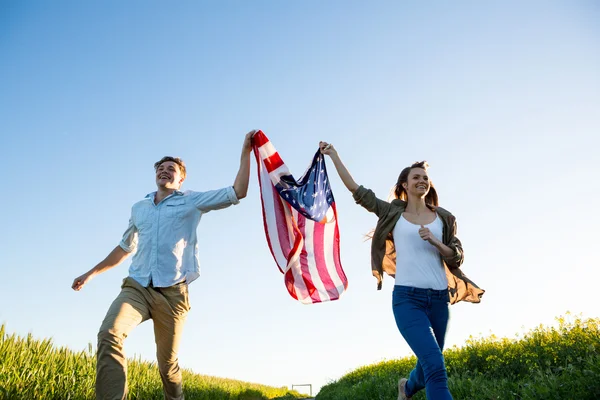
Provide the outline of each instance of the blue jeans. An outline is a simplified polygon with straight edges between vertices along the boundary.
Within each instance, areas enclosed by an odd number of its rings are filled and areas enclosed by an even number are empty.
[[[411,396],[425,387],[428,400],[453,400],[448,388],[446,369],[442,352],[449,319],[449,301],[448,290],[441,290],[425,289],[396,285],[393,292],[393,310],[396,323],[402,335],[418,359],[416,366],[410,374],[406,387],[406,396]]]

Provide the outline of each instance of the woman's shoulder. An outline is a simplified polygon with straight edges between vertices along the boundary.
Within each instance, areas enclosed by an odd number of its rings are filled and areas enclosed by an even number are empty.
[[[406,208],[407,203],[405,200],[397,199],[393,199],[391,202],[391,204],[397,207],[404,209]]]
[[[448,210],[442,207],[438,206],[435,208],[435,212],[443,218],[454,218],[455,220],[455,216]]]

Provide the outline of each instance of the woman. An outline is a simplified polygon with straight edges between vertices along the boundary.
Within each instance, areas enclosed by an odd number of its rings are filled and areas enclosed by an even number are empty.
[[[326,142],[319,142],[321,153],[330,156],[343,183],[352,193],[357,203],[377,215],[379,219],[372,237],[371,257],[373,274],[377,279],[380,290],[384,271],[396,279],[393,294],[393,312],[399,330],[417,357],[417,363],[408,379],[402,378],[398,381],[399,400],[409,399],[417,392],[425,387],[428,400],[443,400],[452,399],[448,386],[446,370],[442,353],[449,316],[448,306],[461,300],[478,303],[484,291],[480,289],[459,270],[465,256],[461,244],[456,235],[456,222],[452,214],[438,206],[438,195],[429,179],[426,161],[416,163],[402,170],[394,189],[395,199],[391,203],[377,198],[373,192],[356,183],[340,159],[334,147]]]

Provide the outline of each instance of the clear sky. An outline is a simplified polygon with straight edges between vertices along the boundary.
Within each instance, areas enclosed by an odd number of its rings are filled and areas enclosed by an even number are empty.
[[[333,143],[356,180],[386,198],[401,169],[416,160],[427,160],[443,206],[455,214],[466,255],[463,271],[487,291],[481,304],[452,305],[447,345],[461,345],[471,335],[511,336],[570,311],[598,318],[598,230],[600,102],[600,7],[596,1],[312,1],[3,1],[0,5],[0,149],[5,182],[0,199],[0,319],[10,332],[53,338],[56,344],[80,351],[96,341],[96,332],[126,273],[129,262],[93,279],[80,293],[69,289],[73,279],[94,266],[118,243],[127,225],[131,205],[155,189],[153,163],[165,155],[181,156],[187,163],[188,177],[182,188],[201,191],[233,184],[244,134],[257,127],[265,131],[295,176],[301,176],[322,139]],[[279,386],[310,382],[317,388],[357,367],[412,354],[396,328],[391,310],[392,279],[387,276],[379,292],[370,270],[369,243],[362,238],[376,224],[376,217],[356,205],[327,160],[339,214],[342,262],[350,287],[339,302],[304,306],[289,297],[264,237],[256,169],[253,161],[248,197],[236,206],[205,215],[198,229],[202,276],[190,286],[191,307],[180,352],[181,365],[198,373]],[[151,321],[138,327],[126,342],[127,355],[155,360]]]

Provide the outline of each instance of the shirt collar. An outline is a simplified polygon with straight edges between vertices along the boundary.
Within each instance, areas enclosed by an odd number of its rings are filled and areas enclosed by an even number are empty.
[[[153,191],[145,196],[145,199],[150,199],[154,200],[155,196],[155,195],[157,192],[158,191]],[[176,195],[181,196],[185,194],[182,191],[176,190],[170,195],[166,197],[168,197]]]

